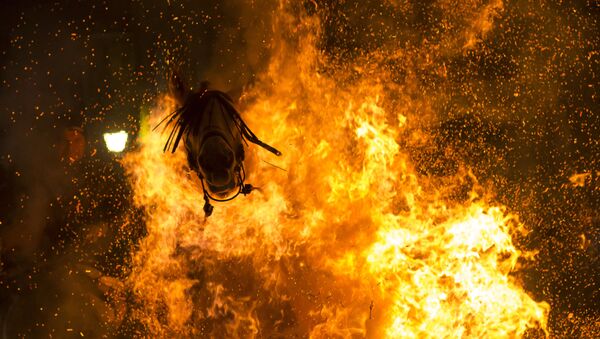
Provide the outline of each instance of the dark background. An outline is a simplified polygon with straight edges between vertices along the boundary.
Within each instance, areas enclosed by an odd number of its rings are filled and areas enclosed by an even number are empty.
[[[191,85],[207,78],[222,90],[236,90],[252,82],[268,61],[269,21],[275,5],[256,5],[234,1],[2,1],[0,5],[0,87],[0,317],[6,338],[21,333],[36,337],[87,330],[86,335],[100,335],[107,331],[98,315],[105,311],[103,289],[127,273],[129,250],[144,233],[140,213],[131,207],[130,190],[117,156],[106,152],[102,139],[103,132],[123,129],[128,131],[132,140],[139,131],[139,119],[158,94],[166,89],[166,76],[175,64]],[[598,333],[600,222],[599,146],[600,130],[597,79],[599,57],[598,2],[590,1],[557,2],[506,2],[493,30],[476,50],[456,51],[450,47],[432,52],[432,59],[446,67],[448,76],[442,81],[425,66],[414,71],[420,94],[441,89],[450,96],[435,101],[441,118],[429,128],[440,148],[416,151],[412,154],[422,175],[443,176],[452,173],[458,162],[469,164],[480,179],[498,192],[498,200],[520,215],[533,232],[518,242],[521,247],[540,251],[536,263],[520,272],[526,287],[535,298],[551,303],[550,328],[557,337],[590,337]],[[444,12],[436,1],[421,1],[404,10],[391,2],[368,2],[324,1],[303,3],[304,9],[322,18],[324,34],[320,48],[342,65],[378,49],[403,48],[409,56],[444,41],[461,27],[460,12]],[[412,65],[392,60],[385,65],[401,79]],[[576,186],[568,180],[575,173],[590,173],[582,186]],[[451,157],[443,150],[452,147]]]

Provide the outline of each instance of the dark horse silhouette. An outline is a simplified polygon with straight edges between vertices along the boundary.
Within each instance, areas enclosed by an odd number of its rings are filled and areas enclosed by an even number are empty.
[[[244,146],[250,142],[258,145],[279,156],[281,152],[260,140],[247,126],[234,106],[232,99],[226,93],[216,90],[209,89],[207,81],[203,83],[198,91],[189,91],[178,74],[174,72],[170,81],[170,90],[177,103],[177,109],[163,120],[159,125],[166,121],[166,128],[172,128],[163,150],[174,152],[183,138],[188,164],[201,180],[205,203],[204,210],[206,217],[211,216],[213,209],[211,200],[220,202],[232,200],[240,194],[248,194],[255,188],[250,184],[245,184],[244,157]]]

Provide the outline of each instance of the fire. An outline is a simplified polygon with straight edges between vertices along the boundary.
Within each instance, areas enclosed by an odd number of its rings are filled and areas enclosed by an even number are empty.
[[[366,258],[371,274],[384,278],[380,286],[381,295],[391,294],[393,302],[391,306],[391,324],[385,332],[391,337],[495,337],[520,336],[527,328],[536,326],[535,322],[543,321],[547,309],[535,303],[508,278],[508,273],[515,267],[519,253],[515,248],[509,235],[508,224],[509,220],[500,208],[483,206],[478,203],[473,203],[455,219],[435,225],[425,225],[423,232],[412,232],[397,226],[379,232],[379,239],[369,250]]]
[[[248,181],[261,188],[259,192],[216,206],[214,214],[205,220],[199,183],[187,168],[184,153],[163,154],[164,136],[157,132],[144,133],[138,141],[140,148],[123,159],[134,184],[136,203],[146,210],[147,234],[134,255],[131,272],[127,281],[138,306],[131,317],[141,325],[145,334],[154,337],[208,336],[217,337],[406,337],[519,337],[532,327],[545,331],[549,305],[532,300],[512,275],[522,254],[511,238],[524,229],[516,217],[487,198],[486,192],[466,168],[451,177],[431,178],[416,172],[408,149],[428,142],[430,136],[420,128],[431,111],[427,96],[416,99],[409,94],[411,83],[400,85],[390,81],[390,75],[374,66],[339,67],[322,73],[327,57],[318,50],[319,21],[306,15],[298,19],[287,11],[285,2],[274,21],[275,43],[271,64],[254,87],[245,93],[240,107],[245,120],[257,135],[283,152],[283,157],[277,159],[260,149],[249,147],[247,165]],[[152,126],[173,109],[173,101],[163,96],[147,123]]]

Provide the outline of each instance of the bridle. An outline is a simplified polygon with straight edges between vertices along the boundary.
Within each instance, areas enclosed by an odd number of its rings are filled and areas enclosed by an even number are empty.
[[[199,131],[202,118],[197,111],[206,112],[208,103],[216,104],[208,100],[214,99],[219,106],[220,111],[228,116],[239,132],[241,140],[247,147],[249,142],[253,143],[280,157],[281,152],[273,147],[261,141],[250,129],[245,123],[238,112],[235,108],[230,98],[224,93],[219,91],[204,89],[201,93],[197,93],[190,95],[183,106],[163,119],[155,128],[159,126],[166,121],[166,126],[174,124],[173,129],[170,134],[163,150],[171,149],[175,151],[182,137],[187,138],[191,131]],[[241,194],[246,195],[256,188],[249,184],[245,184],[246,175],[243,164],[243,155],[242,155],[234,169],[237,173],[238,189],[234,195],[223,199],[214,197],[205,186],[205,180],[199,170],[196,171],[200,179],[205,203],[203,209],[207,218],[212,214],[214,207],[210,201],[225,202],[232,200]],[[210,131],[202,137],[201,146],[209,136],[221,136],[231,149],[235,150],[230,143],[227,138],[223,136],[221,132],[215,131]]]

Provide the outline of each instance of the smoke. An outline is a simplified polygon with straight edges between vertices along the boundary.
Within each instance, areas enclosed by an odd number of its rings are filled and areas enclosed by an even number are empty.
[[[2,337],[59,335],[103,333],[102,321],[103,299],[96,276],[90,275],[105,259],[104,252],[116,246],[101,243],[112,232],[104,224],[119,219],[114,215],[124,212],[117,202],[127,197],[122,174],[118,173],[99,140],[104,126],[111,126],[111,120],[117,120],[108,108],[120,104],[104,100],[111,94],[106,89],[108,76],[95,70],[103,66],[96,61],[107,56],[94,49],[93,37],[85,23],[91,23],[85,8],[71,12],[59,3],[24,2],[3,3],[3,13],[10,13],[2,32],[2,83],[0,123],[0,145],[3,191],[0,220],[1,280],[4,288],[0,296]],[[107,265],[100,269],[105,272],[112,269]],[[94,241],[85,242],[91,234]],[[122,100],[117,95],[112,100]],[[106,118],[106,123],[97,124]]]
[[[255,81],[258,74],[262,73],[267,66],[273,42],[272,31],[273,21],[277,8],[277,2],[271,1],[255,1],[249,2],[228,0],[221,3],[221,7],[224,14],[219,25],[223,28],[219,28],[216,34],[216,40],[212,48],[211,64],[207,69],[204,77],[220,89],[226,91],[230,90],[241,91],[242,87],[247,86]]]

